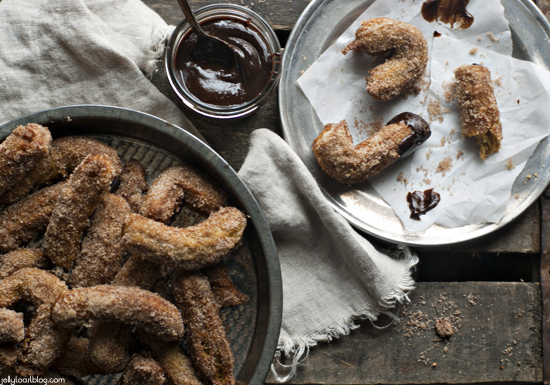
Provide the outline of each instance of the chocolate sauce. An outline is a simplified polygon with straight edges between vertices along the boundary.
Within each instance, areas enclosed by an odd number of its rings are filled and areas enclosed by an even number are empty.
[[[251,25],[240,20],[225,18],[210,20],[201,25],[207,33],[229,43],[236,53],[237,58],[236,65],[228,67],[215,63],[206,63],[193,58],[192,52],[197,43],[197,36],[191,32],[183,38],[178,47],[175,57],[175,74],[186,87],[190,93],[205,103],[221,106],[227,106],[240,105],[251,100],[260,94],[268,83],[272,74],[272,63],[273,55],[270,54],[268,45],[260,32]]]
[[[407,194],[407,200],[411,212],[410,219],[420,220],[420,215],[423,215],[437,206],[441,199],[440,194],[435,191],[434,193],[433,188],[424,191],[424,192],[419,191],[409,192]]]
[[[405,123],[413,133],[405,138],[403,140],[400,144],[398,149],[398,153],[402,159],[403,158],[411,154],[416,148],[430,137],[431,133],[429,124],[420,116],[409,112],[406,112],[399,114],[390,120],[387,125],[399,123]]]
[[[429,22],[440,21],[441,23],[450,24],[452,29],[455,25],[457,25],[456,29],[467,29],[473,24],[474,18],[466,9],[466,8],[470,0],[427,0],[422,5],[421,12],[424,19]]]

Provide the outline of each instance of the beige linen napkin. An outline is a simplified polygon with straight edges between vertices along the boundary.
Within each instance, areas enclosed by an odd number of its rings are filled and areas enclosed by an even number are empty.
[[[31,113],[55,107],[82,104],[109,105],[133,109],[154,115],[190,131],[197,136],[198,132],[179,109],[151,83],[147,77],[153,74],[163,50],[165,41],[173,29],[162,20],[159,15],[138,0],[1,0],[0,8],[0,124]]]
[[[276,358],[283,354],[292,357],[292,364],[286,368],[278,362],[273,367],[274,376],[281,382],[288,381],[295,373],[297,364],[306,357],[310,347],[322,341],[326,342],[347,334],[357,327],[353,320],[360,319],[376,320],[379,314],[391,314],[397,303],[407,300],[407,294],[415,287],[410,271],[419,259],[405,247],[397,247],[392,250],[379,250],[352,228],[346,220],[332,209],[309,171],[284,140],[269,130],[262,129],[252,132],[249,152],[239,173],[259,203],[273,235],[280,259],[283,283],[283,320]]]

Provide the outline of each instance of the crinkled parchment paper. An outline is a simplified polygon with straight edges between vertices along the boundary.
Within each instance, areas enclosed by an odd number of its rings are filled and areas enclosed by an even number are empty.
[[[334,123],[346,119],[356,143],[366,139],[395,115],[406,111],[418,114],[431,124],[432,135],[412,156],[401,160],[369,180],[370,184],[393,209],[407,230],[422,231],[434,223],[449,227],[500,221],[510,199],[512,184],[541,139],[548,135],[550,74],[531,62],[520,61],[511,57],[512,48],[511,33],[499,0],[471,0],[467,9],[474,17],[474,24],[467,30],[452,30],[449,25],[425,22],[420,12],[423,1],[378,0],[363,13],[341,36],[298,80],[298,84],[312,105],[323,124]],[[351,52],[344,56],[340,51],[351,41],[362,20],[382,16],[411,23],[421,30],[428,41],[429,59],[426,75],[418,84],[419,93],[409,93],[389,102],[376,102],[366,92],[365,76],[381,60],[362,53]],[[453,70],[464,64],[481,63],[490,69],[500,112],[504,138],[500,152],[481,161],[475,139],[461,137],[456,101],[451,98],[454,79]],[[441,201],[437,207],[421,217],[420,221],[410,219],[410,211],[406,199],[407,192],[425,190],[432,188],[441,195]],[[442,35],[434,38],[435,31]]]

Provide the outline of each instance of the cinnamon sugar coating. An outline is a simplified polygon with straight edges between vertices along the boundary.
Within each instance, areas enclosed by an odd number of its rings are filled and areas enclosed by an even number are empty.
[[[490,71],[484,66],[475,64],[471,65],[464,65],[458,68],[454,71],[456,82],[455,90],[459,112],[462,135],[464,137],[476,137],[480,151],[480,155],[482,159],[499,151],[501,145],[502,135],[502,128],[500,120],[500,114],[495,95]]]
[[[164,223],[168,223],[173,213],[177,212],[180,204],[184,201],[187,204],[194,210],[205,213],[210,213],[227,204],[227,197],[224,192],[216,187],[213,182],[204,174],[190,167],[182,165],[178,165],[169,168],[162,172],[153,182],[146,196],[139,213],[147,218],[151,218]]]
[[[4,253],[16,249],[18,246],[31,240],[46,229],[49,222],[58,198],[64,186],[64,182],[60,182],[52,186],[41,189],[9,207],[4,210],[0,215],[0,252]]]
[[[82,242],[81,249],[76,259],[75,266],[71,274],[70,282],[73,287],[84,287],[110,283],[121,268],[123,252],[122,243],[122,231],[125,218],[130,212],[129,206],[125,199],[110,193],[106,193],[92,216],[90,226]]]
[[[165,225],[137,214],[131,214],[127,217],[124,230],[123,243],[125,249],[144,258],[157,263],[189,270],[195,270],[222,260],[230,250],[240,243],[246,224],[246,217],[241,211],[232,207],[223,207],[212,214],[204,221],[198,224],[184,228],[179,228]]]
[[[52,318],[55,323],[67,326],[86,326],[95,321],[115,321],[136,326],[165,340],[177,340],[183,337],[183,326],[180,314],[175,306],[157,294],[134,287],[125,287],[110,285],[98,285],[93,287],[72,289],[61,294],[57,300],[52,310]]]
[[[120,160],[115,149],[101,142],[90,138],[77,136],[66,136],[53,140],[49,154],[39,161],[33,169],[28,172],[22,180],[0,196],[0,203],[5,205],[14,203],[24,197],[36,187],[41,185],[48,184],[60,178],[67,178],[84,159],[87,155],[97,155],[102,154],[107,156],[115,170],[116,175],[120,174],[122,168]]]
[[[337,124],[327,124],[321,133],[314,141],[312,147],[317,160],[324,171],[339,182],[350,184],[362,182],[375,175],[399,159],[407,155],[427,139],[431,133],[428,124],[417,115],[406,113],[413,116],[418,124],[414,125],[408,123],[408,119],[394,119],[375,134],[357,145],[353,145],[353,140],[346,121],[342,121]]]
[[[163,368],[153,358],[136,355],[132,357],[130,362],[117,385],[134,385],[138,384],[143,385],[164,385],[166,378]]]
[[[0,308],[0,344],[23,341],[25,331],[24,329],[23,314],[9,309],[4,308]]]
[[[0,256],[0,280],[5,278],[21,268],[30,267],[45,268],[48,264],[49,260],[44,255],[43,249],[39,248],[18,248]]]
[[[367,92],[377,101],[387,101],[392,99],[412,88],[425,71],[428,59],[428,52],[427,43],[421,31],[413,25],[403,22],[384,17],[363,20],[355,35],[355,40],[342,51],[344,55],[353,50],[360,51],[372,55],[389,54],[385,62],[370,70],[367,80]]]
[[[153,356],[160,364],[164,370],[167,377],[173,385],[204,385],[197,376],[190,359],[178,344],[174,342],[169,342],[161,341],[148,333],[140,333],[138,337],[140,341],[146,345],[152,352]]]
[[[141,163],[136,159],[132,159],[124,165],[120,178],[120,184],[115,194],[122,196],[128,203],[133,213],[138,213],[146,194],[148,190],[148,187],[146,179],[146,172]]]
[[[103,197],[108,191],[116,173],[115,169],[110,162],[108,157],[104,155],[91,155],[86,157],[70,176],[57,201],[45,233],[43,247],[46,255],[52,262],[66,270],[70,270],[73,266],[75,258],[79,250],[83,232],[88,224],[88,220]]]
[[[207,276],[211,286],[211,289],[220,308],[239,305],[249,301],[249,296],[241,292],[234,284],[226,268],[224,261],[208,266],[203,269],[204,274]]]
[[[25,177],[26,173],[34,167],[36,163],[49,154],[52,140],[51,133],[47,128],[35,123],[30,123],[24,126],[18,126],[0,145],[0,196]]]
[[[0,282],[0,308],[10,307],[20,302],[27,302],[37,307],[31,322],[25,331],[25,337],[17,349],[17,361],[15,369],[18,374],[26,376],[42,374],[62,352],[62,348],[68,337],[67,331],[63,328],[54,324],[51,320],[51,311],[54,301],[63,293],[67,291],[67,286],[57,277],[43,270],[35,268],[22,268]]]
[[[219,316],[219,310],[208,281],[207,277],[200,273],[188,273],[180,270],[175,277],[174,286],[174,293],[175,301],[182,314],[185,326],[188,349],[198,375],[205,383],[213,385],[230,385],[235,384],[235,378],[233,377],[234,359],[222,322]]]

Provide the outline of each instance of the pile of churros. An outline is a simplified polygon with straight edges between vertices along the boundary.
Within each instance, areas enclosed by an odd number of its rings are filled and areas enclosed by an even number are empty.
[[[233,355],[219,312],[220,308],[245,303],[250,299],[234,285],[225,267],[225,258],[240,245],[247,222],[246,214],[229,205],[228,195],[207,176],[193,168],[181,164],[167,168],[149,185],[143,164],[134,159],[122,164],[115,149],[99,141],[85,137],[70,136],[53,139],[47,127],[32,123],[17,127],[0,145],[0,204],[5,207],[0,213],[0,356],[0,371],[3,375],[62,377],[70,384],[70,378],[98,374],[121,373],[119,384],[159,385],[164,384],[235,384]],[[172,226],[170,221],[183,205],[200,214],[202,221],[184,228]]]

